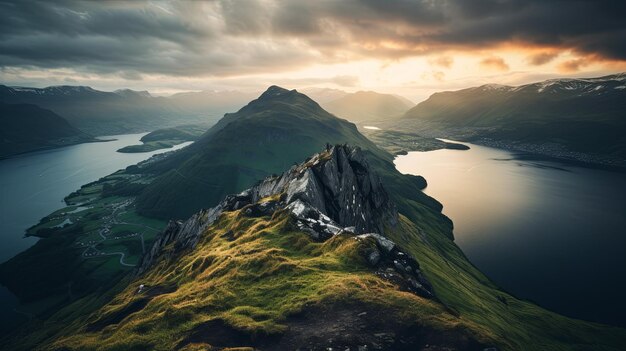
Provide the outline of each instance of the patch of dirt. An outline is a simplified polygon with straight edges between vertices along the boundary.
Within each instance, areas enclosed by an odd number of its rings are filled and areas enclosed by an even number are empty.
[[[483,351],[488,345],[482,345],[469,335],[457,330],[438,331],[416,324],[408,325],[394,319],[394,312],[367,304],[353,302],[329,305],[317,305],[309,307],[296,315],[291,316],[285,323],[289,327],[282,335],[270,336],[255,336],[235,329],[220,320],[212,320],[197,327],[178,345],[178,349],[194,343],[204,343],[212,345],[216,349],[239,347],[248,347],[258,350],[268,351],[281,350],[298,350],[302,351],[333,350],[367,351],[371,350],[424,351],[451,351],[456,350]]]
[[[230,326],[220,319],[215,319],[203,323],[195,327],[191,332],[189,336],[179,343],[177,350],[189,344],[200,343],[208,344],[218,349],[224,348],[252,346],[253,342],[252,337],[248,334],[242,331],[240,331]]]
[[[289,328],[275,344],[260,345],[262,350],[327,350],[331,348],[335,350],[364,351],[369,350],[412,350],[437,351],[468,350],[482,350],[486,347],[472,338],[457,331],[438,331],[416,324],[407,325],[395,319],[393,311],[366,304],[356,303],[352,304],[336,304],[329,306],[317,306],[309,307],[296,316],[292,316],[287,322]]]

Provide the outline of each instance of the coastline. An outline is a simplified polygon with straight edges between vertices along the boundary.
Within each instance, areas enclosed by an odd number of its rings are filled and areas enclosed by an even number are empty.
[[[512,152],[518,160],[524,160],[549,161],[568,165],[594,169],[598,169],[615,172],[626,173],[626,160],[619,160],[618,158],[601,155],[596,155],[565,150],[556,150],[546,145],[556,145],[554,144],[523,144],[513,143],[484,138],[466,141],[478,145],[496,148]]]
[[[8,155],[4,156],[0,156],[0,161],[10,159],[37,152],[45,151],[49,150],[53,150],[65,147],[83,144],[90,143],[108,142],[118,140],[116,139],[98,139],[98,137],[94,137],[94,138],[87,140],[82,141],[70,142],[66,144],[58,145],[51,145],[45,146],[30,150]]]

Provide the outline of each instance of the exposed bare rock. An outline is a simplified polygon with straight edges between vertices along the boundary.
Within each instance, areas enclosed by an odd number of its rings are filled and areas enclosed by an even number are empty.
[[[404,252],[392,241],[384,235],[385,231],[396,226],[398,222],[398,212],[376,174],[370,167],[360,149],[344,145],[331,146],[299,165],[293,167],[279,176],[268,177],[253,187],[235,195],[229,195],[216,207],[198,212],[186,221],[171,221],[142,260],[136,274],[144,273],[164,251],[165,247],[173,243],[175,250],[168,255],[195,247],[203,232],[225,211],[240,211],[243,215],[251,217],[271,216],[275,211],[285,209],[291,212],[299,229],[309,234],[313,240],[324,241],[338,234],[356,235],[356,240],[375,240],[377,248],[367,253],[365,258],[380,276],[397,284],[404,289],[425,297],[433,297],[432,286],[421,273],[417,261]]]

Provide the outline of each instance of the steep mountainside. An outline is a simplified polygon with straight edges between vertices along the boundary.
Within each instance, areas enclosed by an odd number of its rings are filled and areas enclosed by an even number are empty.
[[[605,155],[626,159],[626,73],[598,78],[582,79],[557,79],[515,87],[496,85],[488,85],[456,91],[437,93],[408,111],[404,117],[406,122],[414,122],[426,129],[443,129],[445,136],[462,137],[466,140],[486,138],[508,142],[543,144],[553,144],[567,151]]]
[[[426,184],[421,177],[404,177],[398,173],[392,163],[393,157],[380,149],[358,132],[354,124],[338,118],[322,109],[315,101],[296,91],[273,86],[236,113],[228,114],[194,144],[162,162],[154,163],[148,171],[160,176],[142,192],[138,199],[138,208],[142,214],[164,218],[185,218],[200,209],[214,206],[227,194],[241,191],[267,176],[278,173],[322,148],[327,144],[346,143],[359,146],[368,151],[368,156],[387,178],[391,188],[399,184],[412,187],[417,195],[434,208],[440,208],[439,204],[424,195],[418,190]]]
[[[93,138],[70,125],[65,119],[49,110],[43,109],[35,105],[23,104],[6,104],[0,103],[0,158],[8,157],[14,155],[26,152],[63,146],[70,145],[83,142],[92,141]]]
[[[347,146],[332,146],[278,176],[272,176],[240,194],[228,196],[214,208],[198,212],[185,222],[171,221],[144,256],[137,269],[108,294],[99,293],[77,300],[49,318],[54,321],[22,329],[6,343],[8,349],[75,350],[173,350],[203,350],[244,347],[262,350],[485,350],[495,346],[500,350],[619,350],[626,340],[626,331],[564,318],[517,299],[499,290],[474,268],[435,223],[437,217],[420,215],[407,217],[399,213],[386,188],[361,150]]]
[[[403,98],[389,94],[383,94],[370,91],[359,91],[322,104],[325,109],[338,116],[349,120],[356,123],[372,121],[378,121],[398,118],[415,105]]]

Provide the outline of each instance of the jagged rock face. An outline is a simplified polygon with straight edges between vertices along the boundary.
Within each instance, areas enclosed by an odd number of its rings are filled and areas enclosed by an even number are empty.
[[[170,222],[165,230],[157,239],[152,248],[143,258],[136,274],[141,274],[151,267],[166,246],[174,243],[174,253],[187,248],[193,248],[206,228],[215,222],[222,212],[241,210],[244,215],[252,217],[267,216],[281,209],[288,209],[295,217],[297,226],[316,240],[322,241],[341,233],[353,234],[358,241],[373,237],[377,247],[366,254],[366,259],[372,267],[376,269],[376,274],[397,284],[404,289],[428,298],[433,297],[432,286],[421,273],[417,261],[404,252],[392,241],[383,236],[385,229],[398,225],[398,213],[376,174],[372,171],[360,149],[343,145],[330,147],[301,164],[293,167],[280,176],[270,177],[240,194],[227,196],[219,205],[209,210],[200,211],[185,222]]]
[[[194,248],[198,241],[201,233],[218,218],[223,211],[223,209],[220,205],[208,210],[203,210],[195,214],[185,222],[179,221],[170,221],[165,229],[156,239],[150,250],[145,253],[135,271],[135,275],[140,275],[147,271],[162,255],[163,249],[171,243],[175,243],[176,251],[188,248]]]
[[[223,211],[239,210],[247,205],[246,214],[255,215],[272,214],[277,208],[289,208],[298,219],[300,228],[318,240],[324,240],[348,227],[351,232],[357,233],[384,232],[386,226],[396,226],[398,219],[398,212],[382,185],[380,179],[370,167],[360,148],[343,145],[336,145],[328,148],[302,164],[293,167],[279,176],[270,177],[240,194],[227,196],[222,202],[212,209],[200,211],[185,222],[170,222],[164,232],[157,239],[153,247],[144,257],[138,271],[143,272],[150,266],[160,251],[171,242],[176,242],[179,248],[194,247],[202,230],[213,223]],[[259,202],[264,198],[281,195],[280,203]]]
[[[398,213],[395,206],[384,189],[378,176],[371,169],[361,150],[357,148],[346,146],[334,146],[321,153],[315,155],[305,163],[294,167],[279,177],[268,178],[248,191],[252,202],[256,202],[262,198],[282,193],[286,194],[285,202],[287,206],[299,199],[305,206],[314,208],[342,227],[354,227],[356,233],[378,232],[383,233],[386,226],[396,226],[398,219]]]
[[[379,234],[373,233],[369,233],[356,236],[355,239],[360,240],[365,240],[372,237],[376,242],[376,248],[371,250],[365,254],[367,260],[370,265],[376,269],[376,274],[395,283],[404,290],[410,291],[421,296],[430,298],[434,296],[432,285],[421,272],[419,263],[407,253],[402,251],[393,241]]]

